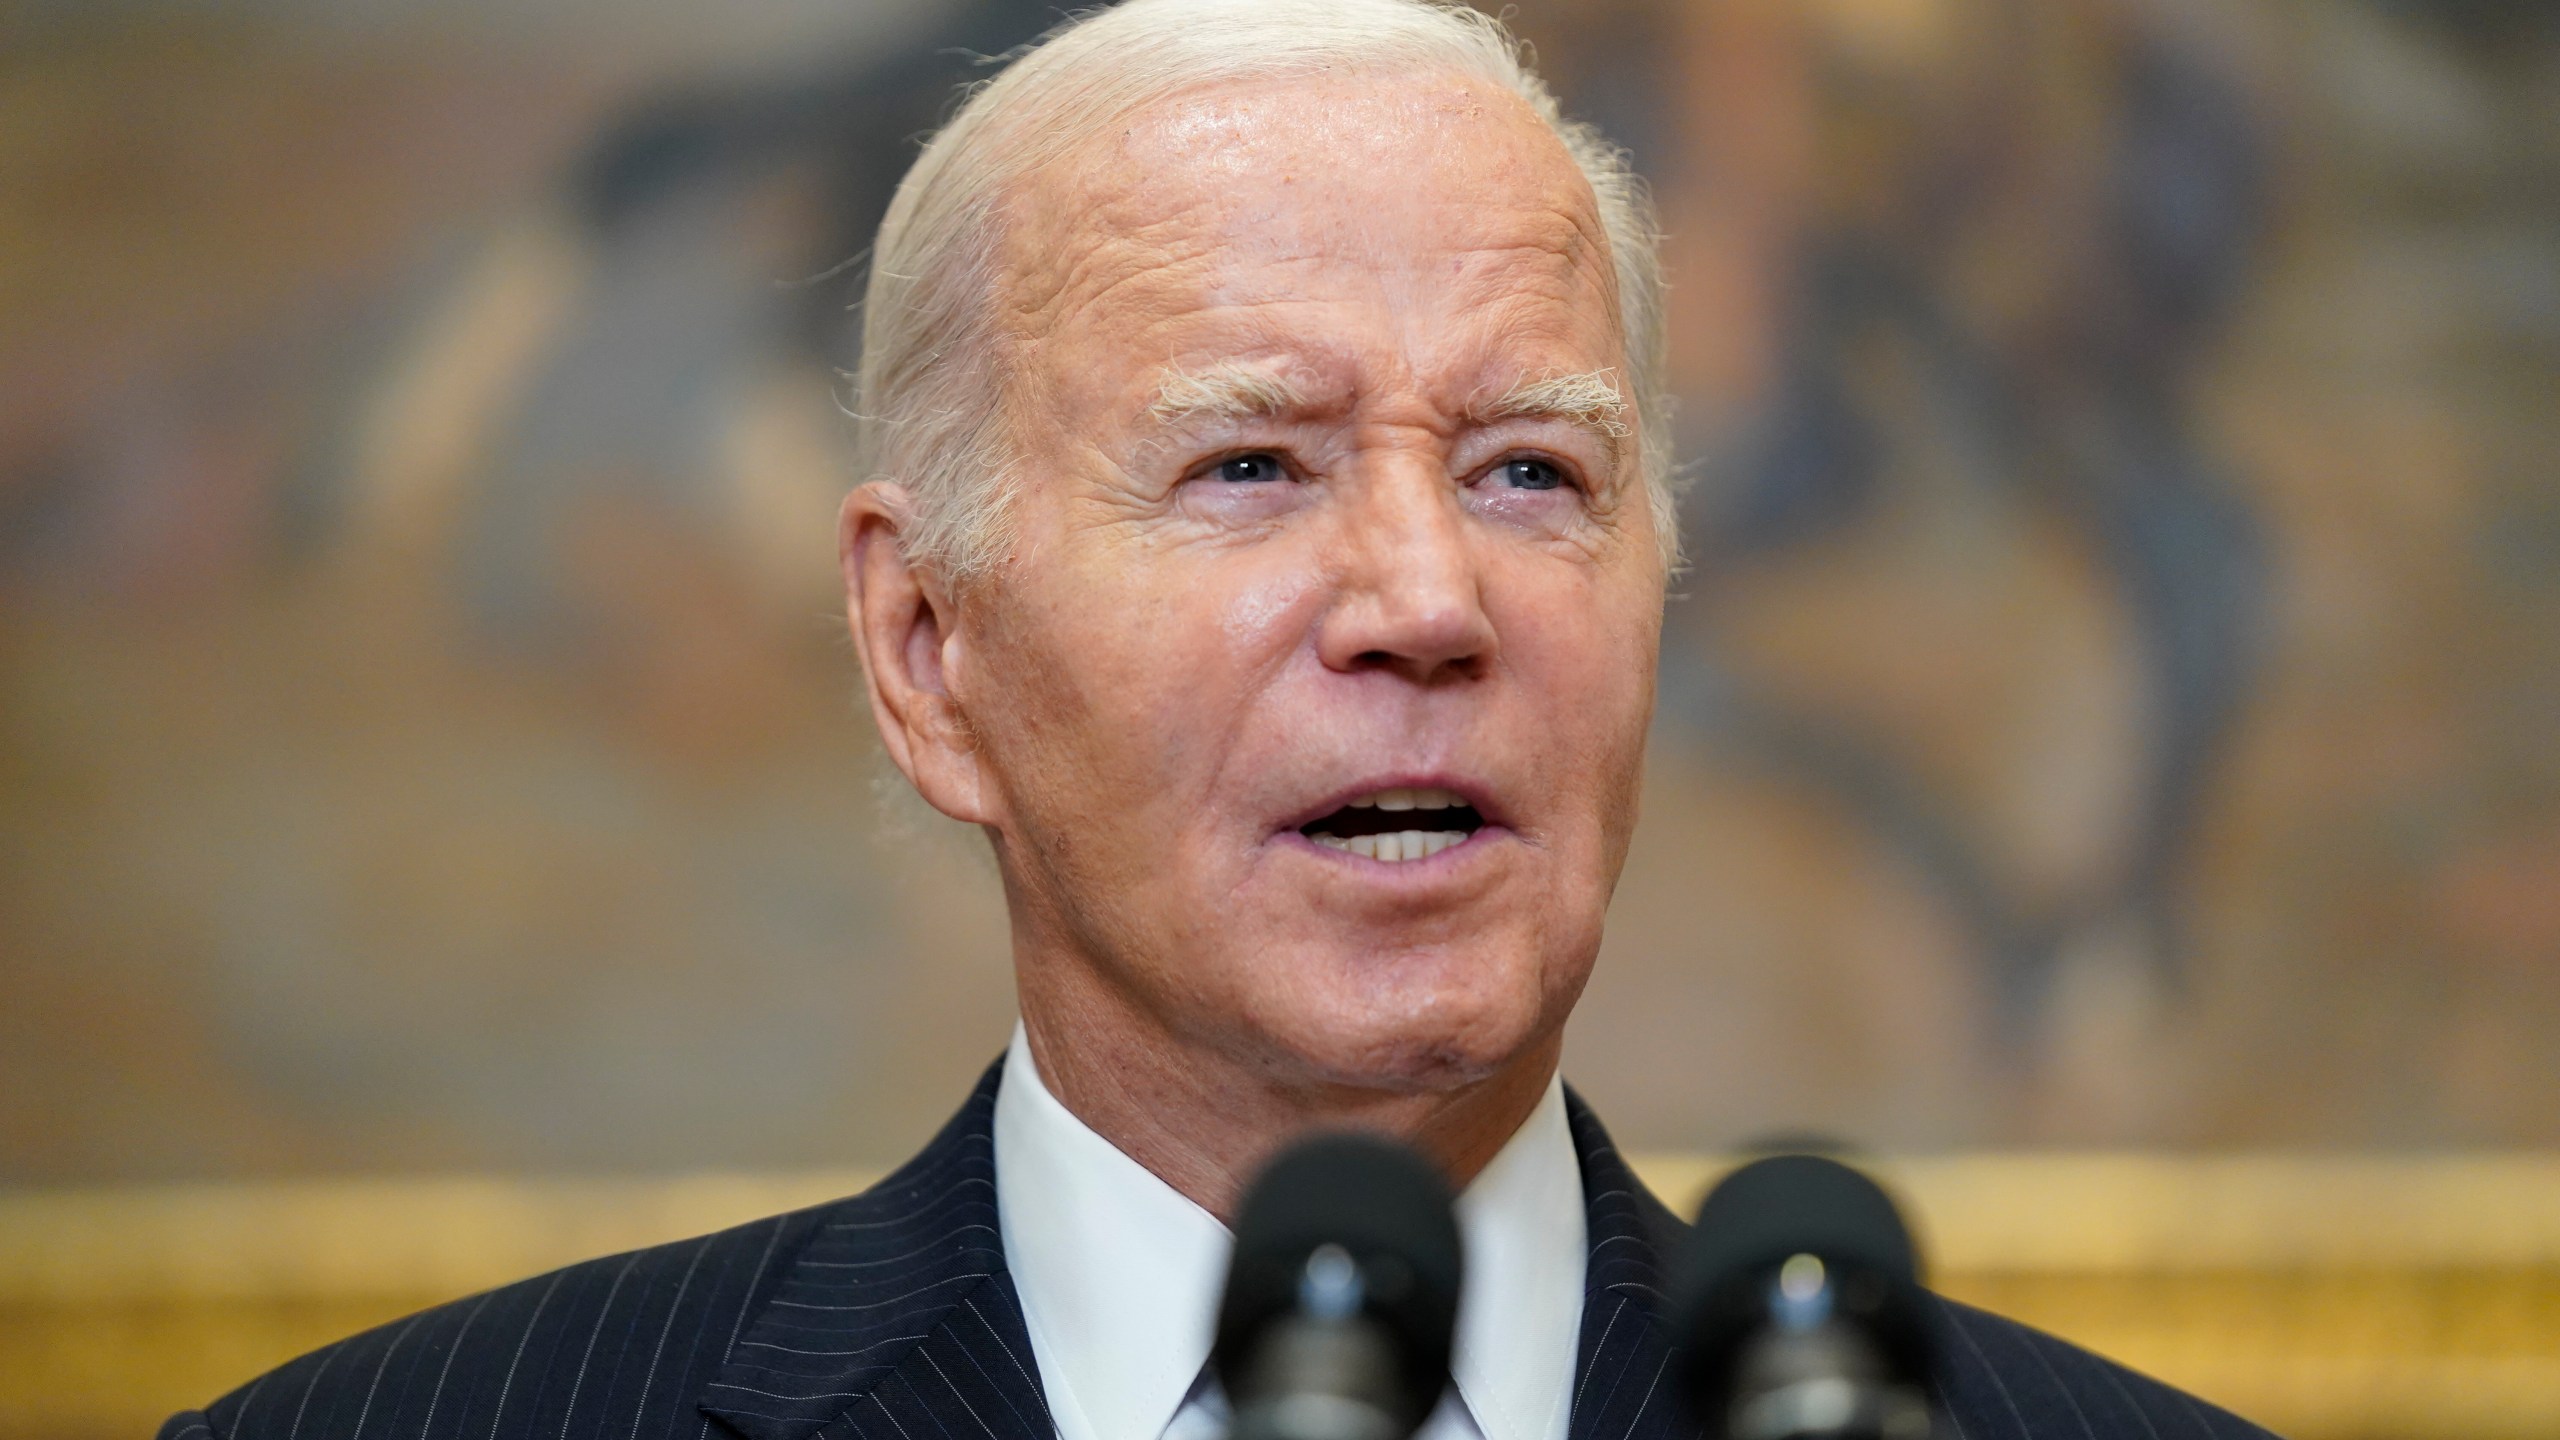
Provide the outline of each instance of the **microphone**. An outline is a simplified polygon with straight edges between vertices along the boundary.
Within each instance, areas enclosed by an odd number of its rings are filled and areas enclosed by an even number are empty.
[[[1810,1154],[1782,1154],[1757,1160],[1732,1173],[1711,1192],[1673,1269],[1670,1308],[1678,1341],[1675,1370],[1708,1435],[1726,1440],[1930,1440],[1933,1423],[1927,1380],[1933,1359],[1913,1242],[1891,1199],[1874,1181],[1846,1165]]]
[[[1408,1440],[1430,1415],[1450,1382],[1449,1364],[1462,1272],[1462,1251],[1450,1190],[1435,1167],[1404,1145],[1362,1134],[1331,1134],[1297,1143],[1271,1162],[1247,1193],[1238,1212],[1233,1255],[1210,1362],[1234,1409],[1232,1440]]]

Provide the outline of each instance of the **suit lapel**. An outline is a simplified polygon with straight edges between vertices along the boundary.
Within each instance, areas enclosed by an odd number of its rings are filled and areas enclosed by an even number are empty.
[[[985,1437],[989,1440],[1043,1440],[1055,1433],[1034,1369],[1021,1309],[1003,1259],[995,1201],[991,1119],[1001,1065],[990,1069],[967,1104],[920,1155],[871,1191],[812,1213],[799,1250],[783,1267],[701,1400],[701,1410],[750,1440],[846,1440],[850,1437]]]
[[[1685,1228],[1634,1176],[1589,1108],[1568,1088],[1568,1117],[1582,1169],[1590,1247],[1568,1440],[1696,1440],[1699,1430],[1676,1400],[1669,1368],[1670,1344],[1658,1316],[1661,1263]]]
[[[808,1214],[797,1253],[783,1266],[700,1402],[702,1410],[748,1440],[1047,1440],[1056,1433],[1035,1370],[1021,1308],[1003,1258],[995,1202],[992,1117],[1000,1064],[925,1151],[871,1191]],[[1590,1248],[1568,1440],[1696,1440],[1670,1389],[1668,1340],[1657,1317],[1660,1264],[1684,1228],[1637,1180],[1587,1106],[1568,1090],[1568,1114],[1585,1190]]]

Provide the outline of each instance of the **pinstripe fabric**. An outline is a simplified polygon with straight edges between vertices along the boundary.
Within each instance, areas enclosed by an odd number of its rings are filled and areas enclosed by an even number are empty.
[[[201,1411],[177,1415],[162,1428],[162,1440],[709,1440],[713,1435],[765,1440],[837,1440],[841,1436],[1042,1438],[1052,1434],[996,1236],[990,1130],[998,1070],[990,1070],[958,1114],[914,1161],[863,1195],[710,1236],[582,1264],[394,1322],[292,1362]]]
[[[416,1315],[311,1354],[163,1427],[160,1440],[774,1440],[1037,1440],[1054,1434],[996,1227],[991,1125],[998,1066],[923,1154],[864,1195],[678,1244],[588,1262]],[[1588,1202],[1590,1247],[1569,1440],[1693,1440],[1668,1371],[1669,1341],[1655,1315],[1659,1266],[1684,1229],[1634,1178],[1587,1107],[1568,1091],[1568,1111]],[[2252,1440],[2265,1432],[2066,1344],[1967,1307],[1941,1302],[1939,1394],[1960,1440]]]
[[[1953,1418],[1961,1440],[2210,1440],[2270,1440],[2266,1430],[2167,1386],[2042,1333],[1970,1307],[1941,1300],[1935,1328],[1940,1359],[1937,1380],[1940,1404]]]
[[[1590,1247],[1568,1440],[1693,1440],[1701,1433],[1680,1407],[1669,1372],[1670,1340],[1658,1318],[1660,1266],[1686,1229],[1634,1176],[1589,1108],[1567,1088],[1568,1119],[1582,1166]]]
[[[704,1395],[703,1409],[751,1440],[811,1440],[815,1437],[1044,1437],[1053,1434],[1016,1295],[1003,1261],[995,1200],[991,1120],[1000,1064],[937,1141],[904,1171],[830,1215],[799,1253]]]
[[[1954,1440],[2270,1440],[2267,1431],[2048,1335],[1958,1303],[1938,1299],[1933,1318],[1939,1365],[1935,1388]],[[1660,1266],[1688,1229],[1638,1183],[1589,1109],[1568,1090],[1569,1115],[1582,1162],[1591,1242],[1570,1440],[1696,1440],[1700,1427],[1685,1416],[1667,1367],[1671,1345],[1656,1319]]]

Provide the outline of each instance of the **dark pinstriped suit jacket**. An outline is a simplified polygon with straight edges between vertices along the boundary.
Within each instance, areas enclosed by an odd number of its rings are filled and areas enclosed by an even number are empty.
[[[159,1440],[710,1440],[1015,1440],[1054,1434],[998,1233],[990,1130],[999,1065],[923,1154],[864,1195],[698,1239],[586,1263],[437,1308],[314,1352],[163,1428]],[[2043,1334],[1950,1302],[1942,1302],[1940,1396],[1962,1440],[2245,1440],[2265,1431]],[[1570,1440],[1666,1440],[1697,1435],[1670,1393],[1667,1338],[1654,1316],[1656,1272],[1683,1228],[1634,1178],[1587,1107],[1568,1097],[1588,1202],[1590,1257],[1570,1425]]]

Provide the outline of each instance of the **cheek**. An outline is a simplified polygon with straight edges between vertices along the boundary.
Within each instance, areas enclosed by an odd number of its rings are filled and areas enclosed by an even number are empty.
[[[1625,828],[1640,781],[1642,754],[1651,719],[1659,637],[1659,601],[1635,586],[1598,586],[1581,577],[1522,596],[1504,640],[1527,698],[1559,793],[1582,797],[1604,832]]]
[[[1311,629],[1308,614],[1321,583],[1320,577],[1307,570],[1292,570],[1250,578],[1231,592],[1219,610],[1219,629],[1223,640],[1238,653],[1255,655],[1284,654],[1292,647],[1292,638]]]
[[[1196,810],[1204,770],[1214,770],[1271,675],[1293,652],[1321,587],[1320,576],[1281,564],[1249,569],[1239,556],[1199,557],[1131,554],[1050,587],[1019,609],[990,668],[1014,694],[997,697],[1016,720],[1025,757],[1039,756],[1039,766],[1096,776],[1127,809],[1133,794],[1158,796]]]
[[[1626,725],[1641,731],[1649,716],[1660,629],[1660,593],[1625,578],[1549,562],[1501,589],[1509,602],[1497,620],[1514,663],[1544,704],[1580,719],[1559,734],[1581,734],[1601,742]]]
[[[1130,743],[1153,748],[1136,763],[1155,766],[1159,792],[1190,821],[1208,822],[1219,812],[1214,800],[1257,766],[1271,741],[1275,688],[1306,633],[1323,588],[1319,576],[1282,564],[1246,565],[1245,557],[1229,555],[1210,564],[1176,566],[1168,588],[1180,597],[1157,610],[1147,633],[1129,639],[1131,668],[1122,678],[1125,700],[1142,708],[1128,715]]]

